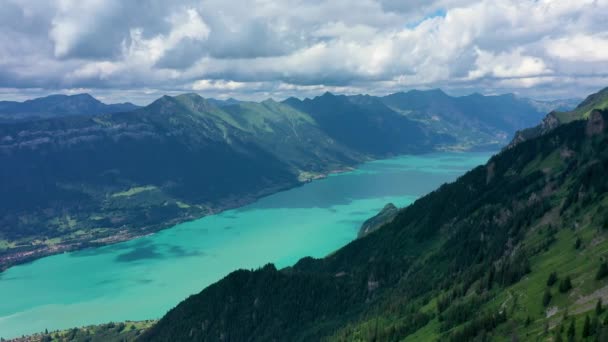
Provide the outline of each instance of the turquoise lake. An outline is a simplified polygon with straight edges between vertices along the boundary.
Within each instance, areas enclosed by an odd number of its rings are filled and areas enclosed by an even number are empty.
[[[355,171],[338,174],[263,198],[250,205],[178,225],[149,236],[109,246],[52,256],[11,268],[0,275],[0,337],[9,338],[31,333],[113,321],[150,319],[158,318],[181,301],[238,268],[256,268],[270,262],[282,267],[291,265],[304,256],[323,257],[354,239],[362,222],[375,214],[389,201],[404,207],[443,183],[452,181],[468,170],[487,161],[492,153],[467,152],[463,153],[437,153],[414,156],[403,156],[361,164]]]

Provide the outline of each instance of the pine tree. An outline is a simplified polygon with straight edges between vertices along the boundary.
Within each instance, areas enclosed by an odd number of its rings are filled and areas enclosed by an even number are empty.
[[[551,287],[552,286],[556,283],[558,279],[557,274],[556,272],[552,272],[549,276],[547,280],[547,286]]]
[[[602,302],[602,298],[599,298],[596,304],[595,311],[596,315],[598,316],[602,314],[603,313]]]
[[[569,291],[572,287],[570,276],[566,276],[560,283],[559,287],[559,291],[562,293],[565,293]]]
[[[605,261],[601,263],[599,268],[596,274],[596,280],[600,280],[607,276],[608,274],[608,265]]]
[[[590,335],[596,335],[601,327],[598,316],[596,316],[592,319],[590,329]]]
[[[552,298],[552,296],[550,290],[547,288],[545,291],[545,292],[542,299],[542,303],[544,307],[547,307],[550,302]]]
[[[568,329],[567,332],[568,341],[574,341],[574,340],[576,333],[575,324],[575,320],[576,319],[572,318]]]
[[[591,326],[590,328],[591,323],[588,314],[585,318],[584,324],[582,332],[582,337],[585,338],[590,336],[591,334]]]

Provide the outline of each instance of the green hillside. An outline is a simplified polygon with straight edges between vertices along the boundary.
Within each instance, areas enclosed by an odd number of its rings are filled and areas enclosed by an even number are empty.
[[[547,133],[549,132],[559,125],[579,120],[584,120],[588,119],[591,112],[595,109],[604,109],[608,108],[608,88],[605,88],[589,96],[575,108],[570,111],[552,111],[544,117],[540,124],[518,131],[508,146],[508,147],[512,147],[523,141],[531,139]]]
[[[586,119],[588,118],[591,112],[595,109],[604,109],[608,108],[608,88],[605,88],[600,91],[587,97],[587,98],[574,109],[572,111],[560,112],[556,112],[557,117],[561,123],[567,123],[575,120]]]
[[[164,341],[195,340],[217,341],[268,340],[394,341],[407,340],[548,340],[558,335],[565,340],[571,333],[574,340],[602,338],[608,333],[606,313],[602,305],[608,302],[608,271],[605,258],[608,251],[608,184],[604,176],[608,170],[608,135],[605,128],[608,112],[595,112],[590,121],[578,121],[562,126],[541,137],[527,141],[492,158],[487,165],[476,168],[451,184],[443,186],[401,211],[391,223],[322,259],[304,258],[291,268],[277,270],[272,264],[255,271],[239,270],[181,303],[142,336],[141,340]]]

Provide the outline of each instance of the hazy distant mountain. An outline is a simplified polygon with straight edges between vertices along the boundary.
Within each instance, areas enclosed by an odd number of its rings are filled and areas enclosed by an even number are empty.
[[[23,102],[7,101],[0,101],[0,122],[37,119],[63,116],[78,115],[91,115],[131,111],[140,107],[131,103],[109,104],[105,104],[88,94],[79,94],[75,95],[52,95],[45,97],[28,100]]]
[[[384,105],[378,98],[369,96],[353,97],[326,93],[321,96],[301,101],[293,98],[288,99],[283,102],[310,115],[324,132],[334,139],[355,150],[376,155],[421,152],[442,144],[448,144],[456,142],[455,138],[442,133],[428,130],[420,124],[403,116]]]
[[[576,108],[584,99],[578,98],[572,98],[568,99],[548,100],[544,100],[526,99],[532,105],[542,112],[548,113],[552,111],[559,111],[561,112],[570,111]]]
[[[423,124],[433,131],[443,132],[458,137],[463,147],[477,146],[486,144],[503,145],[511,138],[516,131],[537,124],[547,112],[541,110],[526,99],[522,99],[510,94],[495,96],[486,96],[475,94],[459,97],[452,97],[437,88],[436,90],[422,91],[417,90],[392,94],[381,98],[382,102],[392,109],[409,118]]]

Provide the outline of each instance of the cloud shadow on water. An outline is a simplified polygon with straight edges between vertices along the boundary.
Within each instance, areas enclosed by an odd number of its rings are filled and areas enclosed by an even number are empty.
[[[119,262],[131,262],[152,259],[159,259],[163,257],[163,255],[157,251],[157,247],[150,245],[146,245],[133,248],[131,251],[119,255],[114,259]]]

